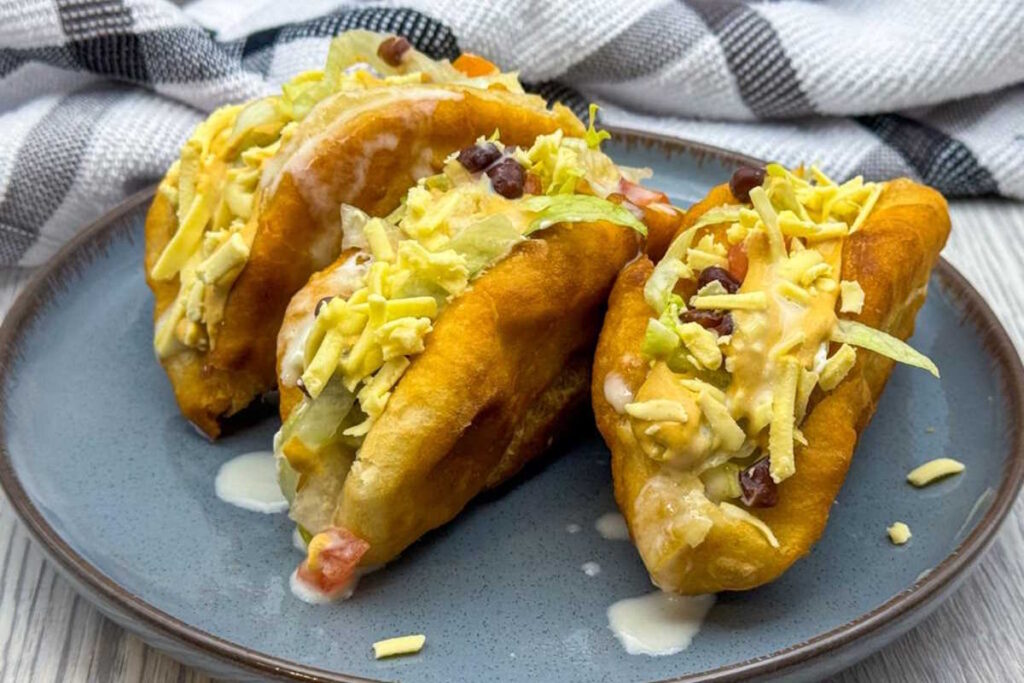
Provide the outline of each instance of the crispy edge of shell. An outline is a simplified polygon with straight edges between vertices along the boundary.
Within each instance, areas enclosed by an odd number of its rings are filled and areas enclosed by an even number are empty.
[[[231,288],[213,351],[187,350],[161,361],[170,379],[182,414],[211,438],[219,436],[221,419],[237,412],[275,385],[276,337],[290,297],[305,284],[311,274],[331,261],[340,249],[340,233],[330,237],[332,227],[316,220],[295,179],[286,171],[272,195],[260,197],[259,224],[246,267]],[[410,116],[406,103],[390,103],[358,115],[342,130],[320,141],[309,166],[327,180],[338,204],[345,202],[379,216],[395,208],[414,179],[413,172],[429,152],[431,166],[436,170],[448,154],[499,128],[509,144],[531,144],[536,137],[561,128],[580,135],[584,127],[564,106],[547,111],[530,105],[513,93],[490,93],[485,97],[475,96],[471,90],[464,90],[460,99],[440,100],[429,114]],[[167,198],[157,194],[146,221],[146,278],[155,296],[154,322],[174,300],[178,290],[178,278],[156,283],[149,276],[150,269],[176,228],[176,219]],[[374,149],[368,161],[365,154],[366,142],[382,135],[396,135],[398,153],[389,149]],[[335,242],[327,259],[317,260],[305,246],[326,238]],[[366,178],[356,196],[345,196],[340,189],[351,186],[356,169],[361,169]]]
[[[844,381],[830,393],[815,392],[811,409],[801,428],[810,445],[797,448],[797,474],[780,484],[777,507],[750,510],[770,526],[781,544],[778,550],[771,548],[761,534],[750,525],[718,515],[702,545],[684,551],[651,577],[661,588],[689,595],[752,588],[774,580],[807,552],[823,533],[831,506],[845,478],[859,434],[869,422],[894,362],[867,351],[857,350],[858,362]],[[888,182],[873,212],[861,230],[848,238],[843,255],[843,278],[858,280],[865,291],[865,307],[854,319],[904,339],[912,334],[916,313],[924,301],[927,280],[951,227],[945,200],[938,192],[905,179]],[[599,427],[611,449],[615,494],[635,540],[647,530],[637,527],[633,503],[655,471],[651,463],[640,451],[626,443],[618,431],[619,417],[604,398],[603,385],[607,372],[618,371],[634,392],[642,383],[648,370],[638,354],[648,316],[641,289],[653,266],[649,261],[635,263],[623,272],[613,291],[608,316],[597,349],[591,394]],[[726,186],[719,186],[689,212],[683,229],[712,206],[734,201]]]

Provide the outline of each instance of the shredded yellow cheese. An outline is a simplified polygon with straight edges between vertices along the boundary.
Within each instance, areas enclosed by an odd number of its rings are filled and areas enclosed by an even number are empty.
[[[896,545],[902,545],[909,541],[912,536],[909,526],[902,522],[896,522],[887,528],[887,532],[892,543]]]
[[[426,638],[424,634],[415,634],[387,639],[375,642],[372,646],[373,647],[375,659],[380,659],[389,657],[402,655],[415,654],[421,651],[425,643]]]
[[[685,423],[689,417],[681,404],[675,401],[664,399],[654,399],[646,401],[629,403],[625,405],[625,410],[628,415],[638,419],[654,422],[664,421],[671,422]]]
[[[697,323],[692,322],[681,325],[677,329],[678,334],[691,353],[699,362],[701,366],[716,371],[722,364],[722,353],[718,345],[716,335]]]
[[[949,475],[958,474],[965,470],[965,464],[951,458],[938,458],[925,463],[911,470],[907,476],[907,481],[916,487],[923,487]]]
[[[780,374],[773,389],[772,414],[769,435],[770,473],[774,482],[779,483],[795,473],[795,466],[793,442],[794,419],[795,405],[800,366],[794,358],[788,357],[781,361]]]
[[[856,362],[856,350],[848,344],[842,344],[838,351],[826,361],[821,371],[819,382],[820,386],[826,391],[831,391],[845,378]]]
[[[795,402],[795,417],[798,424],[804,419],[811,394],[818,383],[819,379],[819,374],[811,370],[800,368],[800,376],[798,381],[797,394]]]
[[[699,379],[681,379],[679,384],[698,395],[702,392],[706,392],[717,401],[724,403],[726,399],[724,392],[720,389],[711,384]]]
[[[858,231],[863,225],[867,217],[871,212],[875,205],[881,193],[883,187],[881,184],[874,186],[866,202],[864,203],[850,229],[851,234]]]
[[[805,306],[811,303],[811,295],[807,290],[800,286],[786,280],[782,280],[776,286],[776,293],[785,298],[795,303]]]
[[[724,404],[707,391],[702,391],[698,397],[697,402],[704,416],[708,421],[712,429],[721,441],[721,447],[729,451],[736,451],[741,448],[746,438],[744,431],[733,418]]]
[[[698,249],[691,248],[687,250],[687,264],[691,269],[702,270],[713,266],[720,267],[727,267],[728,263],[726,257]]]
[[[694,308],[704,310],[762,310],[767,308],[768,304],[766,294],[762,292],[748,292],[744,293],[700,296],[695,296],[691,302]]]
[[[750,199],[757,213],[763,222],[768,237],[770,250],[774,259],[778,260],[785,256],[786,251],[782,233],[779,224],[778,216],[768,196],[763,187],[756,187],[750,191]]]
[[[864,292],[859,282],[843,280],[840,283],[840,293],[841,299],[840,312],[846,312],[858,314],[862,312],[864,301]]]

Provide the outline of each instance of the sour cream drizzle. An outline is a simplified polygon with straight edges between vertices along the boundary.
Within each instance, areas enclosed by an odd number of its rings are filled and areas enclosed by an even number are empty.
[[[629,389],[621,375],[615,372],[610,372],[605,377],[603,388],[606,401],[610,404],[617,413],[622,414],[625,412],[625,405],[633,401],[633,392]]]
[[[269,514],[283,512],[289,507],[287,501],[282,495],[277,479],[277,466],[273,453],[269,451],[257,451],[239,455],[224,463],[220,468],[215,480],[215,491],[218,498],[225,502],[247,510]]]
[[[629,531],[624,518],[619,512],[610,512],[602,515],[595,522],[594,527],[602,537],[607,540],[630,540]]]
[[[302,580],[298,575],[297,567],[290,576],[289,583],[292,594],[303,602],[316,605],[327,604],[337,600],[344,600],[350,598],[358,584],[359,574],[355,575],[350,583],[331,593],[326,592]]]
[[[643,596],[620,600],[609,607],[607,613],[609,627],[628,653],[632,655],[665,656],[679,653],[688,648],[693,638],[699,631],[706,615],[715,600],[715,595],[683,596],[659,591]]]

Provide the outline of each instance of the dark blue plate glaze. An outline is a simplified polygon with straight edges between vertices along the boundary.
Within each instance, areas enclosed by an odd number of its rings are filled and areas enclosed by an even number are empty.
[[[142,225],[148,197],[137,196],[75,240],[28,288],[3,324],[0,354],[0,478],[17,511],[61,570],[106,613],[174,656],[223,676],[295,676],[341,680],[362,677],[411,681],[496,680],[590,681],[723,680],[755,675],[814,678],[848,665],[915,624],[947,595],[989,542],[1022,484],[1022,369],[1010,342],[979,295],[945,262],[937,269],[912,343],[933,358],[944,373],[941,382],[913,368],[898,367],[860,445],[823,540],[781,580],[753,592],[721,596],[689,650],[673,657],[628,656],[608,631],[605,610],[612,602],[653,590],[630,543],[603,540],[592,527],[600,514],[613,510],[607,451],[586,412],[569,427],[544,461],[476,503],[452,524],[430,535],[387,568],[364,579],[353,600],[327,607],[311,607],[291,597],[287,577],[299,559],[286,515],[267,516],[225,505],[214,496],[213,478],[220,464],[241,452],[268,448],[276,422],[269,410],[213,445],[196,434],[177,413],[169,384],[151,354],[151,297],[142,280]],[[654,167],[657,186],[685,206],[728,177],[740,157],[687,143],[620,131],[607,148],[622,164]],[[967,472],[921,491],[903,481],[912,466],[941,455],[966,461]],[[416,657],[374,662],[369,645],[377,639],[414,632],[427,633],[427,647]],[[907,546],[892,547],[884,531],[895,519],[907,522],[915,534]],[[579,567],[592,560],[603,570],[591,579]]]

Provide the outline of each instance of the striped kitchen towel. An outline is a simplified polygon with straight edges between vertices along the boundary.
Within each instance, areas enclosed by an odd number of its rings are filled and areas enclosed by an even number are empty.
[[[834,176],[913,176],[953,196],[997,194],[1024,200],[1024,4],[1016,0],[928,1],[885,0],[746,2],[735,0],[575,0],[555,3],[538,0],[404,0],[400,3],[342,4],[336,1],[204,0],[183,5],[162,0],[2,0],[0,14],[0,265],[32,266],[44,261],[78,229],[130,193],[157,181],[203,113],[223,103],[265,94],[297,71],[322,65],[330,36],[355,26],[402,34],[433,57],[455,57],[461,48],[487,55],[540,91],[578,107],[591,98],[602,103],[605,123],[671,133],[790,164],[813,160]]]

